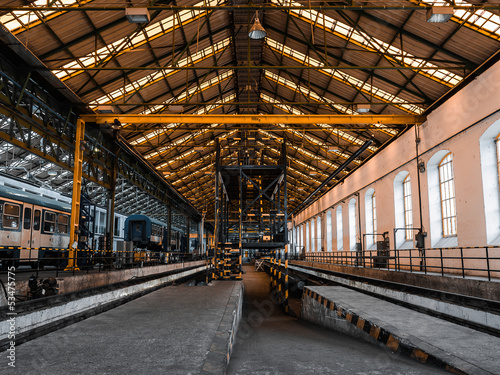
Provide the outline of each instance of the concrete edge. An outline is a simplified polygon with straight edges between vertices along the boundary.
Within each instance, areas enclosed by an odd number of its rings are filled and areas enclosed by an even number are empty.
[[[244,287],[242,281],[237,281],[234,285],[223,315],[217,331],[215,334],[201,371],[201,375],[216,374],[225,374],[231,357],[242,314]]]
[[[303,296],[303,310],[308,301],[313,301],[316,308],[322,309],[327,317],[330,313],[336,319],[346,323],[348,329],[338,329],[343,333],[360,338],[371,343],[377,343],[389,349],[394,352],[416,360],[422,363],[426,363],[439,367],[456,374],[465,375],[471,374],[478,375],[492,375],[492,373],[478,367],[428,344],[391,326],[382,327],[381,322],[375,323],[371,317],[367,314],[360,315],[341,305],[325,298],[307,287],[305,286]],[[307,313],[303,311],[301,315],[303,319],[326,327],[336,329],[336,328],[321,322],[319,319],[311,319]]]
[[[95,295],[82,298],[78,300],[71,300],[61,304],[41,310],[36,310],[19,316],[11,315],[15,322],[15,340],[14,342],[16,346],[40,336],[51,332],[113,308],[161,288],[169,283],[205,270],[207,266],[202,266],[167,276],[154,280],[150,280],[134,285]],[[9,320],[0,321],[0,331],[5,339],[0,340],[0,351],[7,350],[11,347],[11,341],[8,337],[11,324]]]
[[[290,269],[320,277],[354,289],[366,292],[376,297],[385,299],[395,303],[401,303],[407,307],[416,306],[421,311],[451,319],[462,321],[475,329],[486,331],[488,333],[493,332],[500,333],[500,314],[483,311],[478,308],[465,307],[455,303],[437,300],[432,298],[428,298],[420,295],[416,295],[369,284],[364,282],[352,280],[308,269],[303,269],[299,267],[289,266]]]
[[[91,289],[105,286],[126,281],[133,278],[148,277],[167,272],[171,272],[189,267],[194,267],[204,265],[205,261],[199,261],[185,262],[144,267],[139,267],[123,269],[117,269],[99,272],[85,273],[85,271],[79,271],[74,274],[62,272],[56,277],[58,284],[59,294],[65,294],[77,292],[86,289]],[[16,281],[16,294],[21,295],[28,295],[28,280]],[[0,308],[7,308],[7,302],[3,295],[0,301]],[[40,275],[38,279],[44,279],[50,277],[55,277],[55,270],[53,275]],[[33,270],[34,275],[37,270]]]

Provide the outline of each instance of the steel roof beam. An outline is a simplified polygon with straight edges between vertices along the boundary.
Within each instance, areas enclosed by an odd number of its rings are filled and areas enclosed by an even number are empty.
[[[103,87],[119,81],[123,80],[123,76],[119,76],[114,78],[100,84],[100,87],[93,88],[84,92],[80,94],[82,98],[83,97]],[[146,67],[157,62],[157,61],[171,57],[172,57],[172,51],[168,52],[170,53],[166,53],[145,63],[144,66]],[[224,31],[228,29],[228,26],[225,26],[218,29],[214,32],[214,35]],[[204,37],[200,38],[199,42],[203,42],[209,38],[209,35]],[[92,70],[99,69],[97,66],[93,69],[89,68],[82,68],[83,70],[87,69]],[[180,69],[184,69],[186,68],[176,66],[175,68],[176,70]],[[53,68],[50,70],[63,70],[65,69],[59,68]],[[187,44],[182,47],[186,48],[190,46]],[[155,67],[151,67],[157,70],[161,68]],[[109,70],[113,70],[113,68],[109,67]],[[79,68],[74,70],[80,70]],[[107,69],[100,69],[102,70],[106,70]],[[127,68],[123,70],[128,70]]]
[[[452,51],[445,49],[442,45],[438,45],[411,32],[407,30],[402,29],[398,26],[392,24],[385,20],[381,19],[374,15],[370,13],[362,12],[363,17],[367,18],[380,24],[404,35],[435,50],[443,53],[453,58],[466,64],[466,68],[470,69],[474,69],[479,65],[474,62]],[[360,13],[362,11],[356,11]]]
[[[348,10],[357,11],[380,10],[402,10],[400,11],[415,10],[426,11],[432,7],[432,5],[410,5],[406,4],[398,5],[389,5],[377,2],[377,5],[357,5],[351,4],[333,5],[313,4],[305,6],[266,4],[221,5],[149,5],[146,7],[150,10],[166,11],[173,10],[179,11],[186,10],[211,10],[228,11],[237,9],[244,10],[297,10],[310,9],[322,11],[323,10]],[[0,12],[22,11],[27,12],[50,11],[58,12],[87,11],[118,11],[122,12],[130,6],[122,5],[89,6],[85,5],[82,6],[78,5],[67,6],[63,8],[56,6],[0,6]],[[479,10],[500,10],[500,5],[496,4],[472,4],[470,5],[453,5],[454,10],[464,10],[472,12]]]
[[[344,58],[340,56],[335,55],[330,52],[326,51],[316,48],[322,56],[326,54],[329,58],[335,60],[340,61],[347,66],[356,66],[349,61]],[[393,86],[401,89],[401,85],[396,83],[385,77],[375,74],[374,73],[374,78]],[[294,35],[288,35],[288,37],[298,44],[307,49],[307,44],[303,40],[293,36]],[[429,104],[433,101],[429,98],[422,98],[421,93],[415,91],[410,89],[406,89],[405,91],[415,96],[419,97],[423,99],[427,99],[427,104]],[[266,24],[266,28],[275,32],[282,36],[286,35],[283,31],[272,26]],[[323,69],[323,65],[318,67],[311,67],[308,69],[318,70],[318,71]],[[374,69],[374,67],[368,67],[367,65],[366,69],[368,74],[369,71]],[[391,66],[390,69],[408,69],[401,67],[395,67]],[[333,66],[332,69],[337,69],[337,67]],[[358,67],[358,71],[362,69],[361,67]]]

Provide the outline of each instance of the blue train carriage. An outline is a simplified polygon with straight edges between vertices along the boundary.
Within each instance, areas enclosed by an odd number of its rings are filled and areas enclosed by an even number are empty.
[[[66,203],[6,186],[0,184],[0,258],[2,262],[2,267],[29,264],[36,269],[40,260],[40,266],[49,265],[63,266],[66,261],[65,257],[69,243],[71,205]]]
[[[134,250],[134,263],[150,263],[165,262],[164,252],[166,252],[167,248],[165,240],[165,236],[167,228],[167,224],[153,218],[140,214],[128,216],[125,222],[125,241],[133,242]]]

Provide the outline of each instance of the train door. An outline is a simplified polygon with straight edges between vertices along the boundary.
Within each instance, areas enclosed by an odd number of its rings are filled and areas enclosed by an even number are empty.
[[[28,204],[24,204],[22,215],[21,239],[20,246],[20,262],[26,262],[38,259],[31,253],[31,237],[32,223],[33,205]]]
[[[33,206],[32,225],[31,238],[32,258],[37,260],[39,256],[39,249],[41,246],[41,232],[42,212],[42,208],[39,206]]]

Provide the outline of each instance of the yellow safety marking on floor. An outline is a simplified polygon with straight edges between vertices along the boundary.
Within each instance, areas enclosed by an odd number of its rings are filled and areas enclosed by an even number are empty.
[[[337,310],[337,314],[339,317],[342,316],[342,308],[339,306]]]
[[[371,330],[370,328],[370,333],[369,333],[373,338],[377,340],[379,336],[381,329],[378,327],[372,325]]]
[[[399,346],[399,340],[395,338],[391,335],[389,337],[386,345],[392,350],[395,352],[398,350]]]
[[[417,348],[416,348],[412,351],[411,356],[411,358],[415,359],[422,363],[426,363],[428,358],[428,354]]]
[[[360,318],[358,318],[357,325],[356,325],[359,329],[363,330],[364,329],[365,321],[364,319]]]

